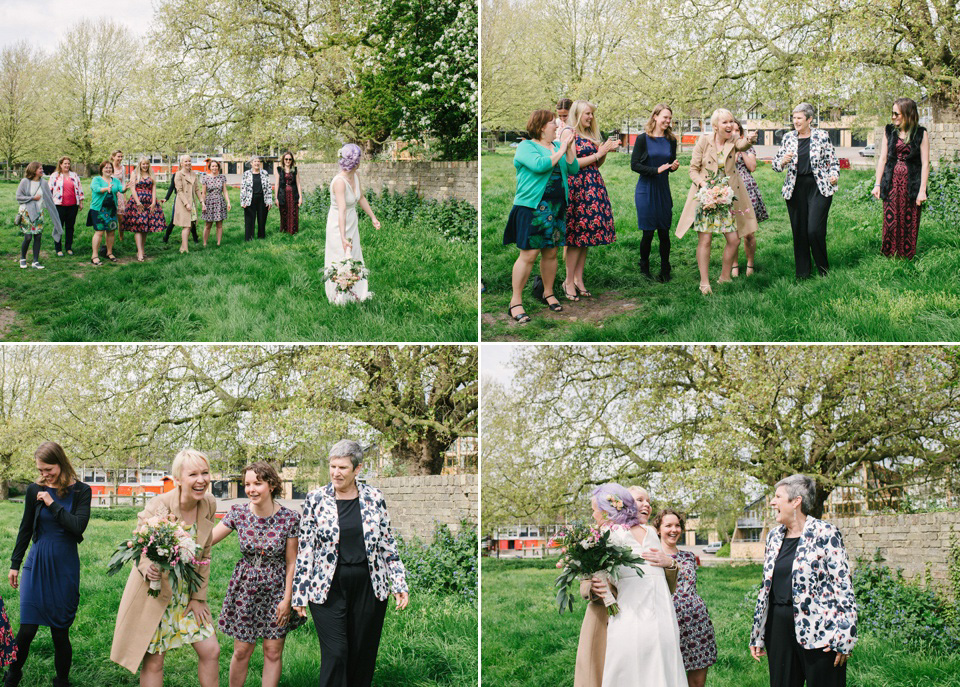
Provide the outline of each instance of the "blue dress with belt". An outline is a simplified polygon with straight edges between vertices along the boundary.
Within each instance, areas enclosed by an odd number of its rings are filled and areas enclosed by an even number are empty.
[[[673,205],[669,182],[669,174],[663,173],[652,177],[641,174],[638,179],[635,191],[635,202],[637,211],[638,227],[641,231],[651,231],[659,229],[669,229],[672,223]],[[670,141],[665,137],[656,137],[646,134],[647,151],[649,158],[647,164],[651,167],[657,168],[672,161]]]
[[[50,509],[38,502],[40,510],[36,525],[37,538],[31,547],[22,569],[20,581],[20,624],[43,625],[58,628],[67,628],[73,623],[79,604],[80,567],[77,538],[56,521]],[[66,497],[61,498],[53,487],[41,487],[65,510],[70,511],[77,494],[72,488]]]

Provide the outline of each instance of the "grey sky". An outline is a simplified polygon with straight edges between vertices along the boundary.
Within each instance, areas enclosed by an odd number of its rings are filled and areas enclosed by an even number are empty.
[[[480,346],[480,369],[482,378],[491,378],[506,386],[511,383],[514,375],[509,363],[517,346],[510,344],[493,344],[487,343]]]
[[[88,0],[0,0],[0,46],[6,47],[24,38],[35,47],[50,52],[73,25],[82,19],[96,19],[100,17],[108,17],[130,29],[136,36],[145,34],[150,24],[153,13],[151,0],[94,1]]]

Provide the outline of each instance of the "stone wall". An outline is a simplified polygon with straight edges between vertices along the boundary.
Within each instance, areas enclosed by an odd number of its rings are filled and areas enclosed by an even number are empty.
[[[960,122],[948,122],[931,123],[927,127],[930,144],[930,159],[931,167],[938,167],[941,157],[952,159],[955,152],[960,151]],[[873,131],[878,156],[884,135],[884,128],[878,128]]]
[[[932,577],[941,584],[947,581],[947,560],[951,531],[960,539],[960,512],[906,515],[889,515],[855,516],[829,519],[840,530],[851,564],[855,565],[855,560],[858,556],[871,559],[879,548],[890,569],[902,568],[907,579],[925,576],[926,562],[930,561]]]
[[[477,475],[441,475],[435,476],[372,478],[367,483],[383,491],[394,532],[400,534],[406,539],[416,535],[426,542],[431,541],[435,523],[446,523],[454,533],[459,530],[462,518],[477,525],[478,516],[479,479]]]
[[[379,193],[384,187],[393,192],[403,193],[412,188],[422,197],[437,200],[452,198],[466,200],[478,208],[478,165],[477,161],[427,162],[408,161],[394,162],[362,162],[359,172],[363,186]],[[299,165],[302,190],[309,192],[318,186],[327,188],[339,169],[337,163],[311,163]]]

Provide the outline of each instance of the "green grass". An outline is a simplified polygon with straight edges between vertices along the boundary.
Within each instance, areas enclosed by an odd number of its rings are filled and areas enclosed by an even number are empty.
[[[410,605],[403,612],[396,612],[390,599],[373,684],[385,687],[405,686],[418,687],[477,685],[477,608],[446,597],[419,593],[412,588]],[[92,518],[79,549],[81,565],[81,603],[71,634],[74,652],[72,680],[77,686],[106,685],[117,687],[139,685],[138,678],[109,660],[116,613],[126,579],[126,572],[108,578],[105,567],[115,545],[129,534],[135,522],[113,522]],[[289,635],[284,649],[284,666],[280,684],[290,687],[312,687],[316,682],[321,657],[312,620]],[[224,593],[240,552],[235,535],[214,548],[209,589],[210,608],[215,618],[219,615]],[[54,672],[52,644],[48,630],[42,628],[32,646],[22,683],[23,687],[47,687]],[[196,654],[190,647],[171,651],[165,659],[165,686],[170,687],[196,687]],[[5,502],[0,507],[0,545],[3,551],[11,552],[23,507]],[[226,687],[233,639],[220,633],[220,684]],[[19,622],[19,599],[17,593],[5,584],[2,596],[15,632]],[[246,686],[259,687],[263,656],[259,647],[252,658]]]
[[[482,559],[482,682],[500,687],[550,687],[572,684],[579,632],[585,606],[577,604],[573,613],[557,614],[553,584],[557,572],[550,561],[546,565]],[[758,663],[750,657],[748,646],[754,605],[743,600],[761,578],[761,565],[743,565],[700,568],[698,588],[707,605],[715,629],[718,648],[718,662],[709,669],[707,683],[711,687],[768,687],[769,681],[766,663]],[[881,637],[867,635],[860,638],[851,657],[847,683],[852,687],[919,687],[929,685],[960,687],[960,656],[927,655],[899,647]]]
[[[206,250],[190,241],[190,255],[180,256],[177,232],[166,245],[157,234],[147,235],[146,263],[137,263],[134,239],[128,233],[114,250],[121,263],[95,268],[90,263],[92,230],[84,226],[86,210],[78,217],[73,256],[55,257],[50,222],[44,230],[41,259],[47,270],[20,270],[18,263],[21,234],[11,223],[16,210],[14,183],[0,183],[0,217],[7,227],[0,235],[0,336],[8,340],[57,341],[473,341],[477,340],[477,245],[447,241],[434,229],[419,225],[409,227],[387,222],[377,232],[361,212],[361,240],[375,298],[367,303],[338,307],[327,303],[322,275],[326,218],[300,213],[300,231],[294,238],[279,232],[279,214],[275,207],[268,215],[266,240],[244,242],[243,216],[237,189],[230,190],[232,209],[225,224],[223,246],[217,250],[214,239]]]
[[[641,233],[637,230],[634,192],[637,176],[630,169],[627,155],[615,154],[601,168],[612,203],[617,233],[616,243],[589,250],[584,281],[600,302],[589,299],[573,304],[561,299],[566,311],[555,315],[526,292],[524,304],[533,321],[518,327],[505,316],[510,297],[510,274],[518,252],[515,246],[502,246],[503,229],[514,198],[515,184],[512,149],[500,148],[497,153],[482,155],[482,275],[488,291],[482,296],[482,340],[567,341],[950,341],[960,339],[960,236],[954,227],[937,226],[926,213],[920,228],[917,255],[913,261],[893,260],[880,255],[882,211],[879,201],[856,201],[850,189],[873,176],[873,172],[844,170],[830,213],[827,238],[831,274],[796,283],[790,222],[780,191],[783,175],[762,164],[755,175],[771,217],[757,231],[757,274],[714,287],[713,296],[704,298],[698,291],[699,278],[695,259],[696,233],[689,233],[679,240],[671,233],[673,280],[665,285],[643,279],[638,268]],[[675,229],[690,185],[684,157],[679,171],[671,176]],[[710,274],[714,283],[720,272],[722,239],[714,237]],[[651,260],[654,275],[660,266],[655,238]],[[746,263],[741,247],[740,264]]]

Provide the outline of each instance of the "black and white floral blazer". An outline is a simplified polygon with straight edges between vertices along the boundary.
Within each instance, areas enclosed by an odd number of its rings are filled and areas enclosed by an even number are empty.
[[[797,642],[806,649],[819,649],[828,648],[841,654],[850,654],[857,640],[856,630],[857,612],[849,566],[841,535],[835,525],[807,516],[792,568],[793,601]],[[763,585],[758,596],[754,617],[750,645],[763,648],[774,566],[784,538],[785,527],[781,525],[771,531],[767,537],[763,570]]]
[[[241,186],[240,203],[241,207],[247,207],[252,203],[253,187],[253,171],[249,169],[243,172]],[[265,169],[261,168],[260,174],[265,206],[271,206],[273,201],[271,186],[272,181],[270,175]]]
[[[837,187],[828,180],[831,175],[839,177],[839,162],[828,134],[822,129],[812,128],[810,140],[810,164],[819,191],[825,198],[833,195]],[[772,163],[772,167],[777,173],[784,170],[783,157],[788,153],[792,153],[793,157],[787,165],[785,180],[782,189],[782,195],[784,199],[791,199],[797,176],[797,161],[798,139],[797,132],[793,130],[785,134],[780,147]]]
[[[299,549],[296,561],[292,601],[292,606],[307,606],[308,601],[321,605],[327,598],[338,561],[340,532],[338,511],[333,486],[329,484],[320,489],[309,493],[304,503],[300,526]],[[359,493],[362,526],[369,572],[375,595],[380,600],[386,600],[390,593],[408,592],[405,577],[406,571],[399,557],[382,491],[357,481]]]

